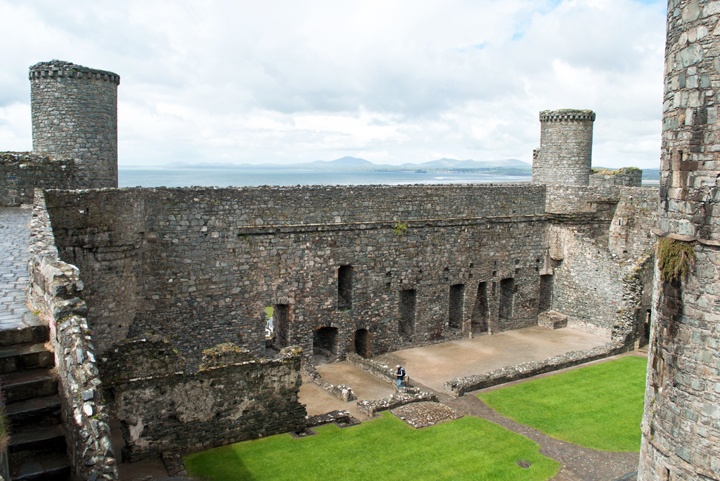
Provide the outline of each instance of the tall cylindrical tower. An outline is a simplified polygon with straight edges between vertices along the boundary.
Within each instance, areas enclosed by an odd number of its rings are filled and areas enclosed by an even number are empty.
[[[541,132],[541,144],[539,149],[535,151],[533,158],[532,177],[532,182],[553,185],[588,186],[591,166],[594,113],[590,110],[561,109],[561,110],[540,112]]]
[[[720,0],[668,0],[663,117],[658,244],[653,300],[653,311],[639,475],[639,480],[691,480],[720,479],[720,210],[715,211],[720,199],[720,125],[718,121],[718,92],[720,85]]]
[[[117,88],[120,78],[116,73],[92,69],[63,61],[53,60],[33,65],[30,69],[33,151],[40,153],[46,153],[62,158],[71,158],[76,161],[78,188],[117,187]]]

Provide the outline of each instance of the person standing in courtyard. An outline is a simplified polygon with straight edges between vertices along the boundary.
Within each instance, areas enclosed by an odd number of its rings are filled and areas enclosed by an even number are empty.
[[[406,375],[406,371],[405,370],[401,365],[397,365],[396,368],[396,378],[397,390],[401,390],[401,388],[405,386],[404,385]]]

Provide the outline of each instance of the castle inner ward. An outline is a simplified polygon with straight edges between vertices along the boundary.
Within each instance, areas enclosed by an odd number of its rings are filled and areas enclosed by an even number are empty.
[[[533,181],[529,184],[477,185],[212,188],[117,188],[117,74],[53,60],[31,67],[34,151],[0,153],[0,199],[4,208],[34,203],[31,231],[29,304],[48,327],[57,366],[68,450],[75,476],[82,479],[117,479],[116,456],[109,444],[111,418],[119,421],[125,443],[122,456],[130,461],[158,456],[163,452],[199,449],[281,432],[300,431],[307,425],[306,411],[298,398],[302,369],[316,360],[371,359],[393,351],[537,326],[581,330],[603,337],[605,346],[578,356],[579,362],[630,350],[649,342],[658,202],[658,189],[641,187],[638,169],[623,169],[613,175],[591,174],[594,111],[561,110],[540,112],[540,147],[533,154]],[[718,2],[682,1],[672,10],[693,19],[718,17],[704,7]],[[445,389],[456,397],[479,386],[471,377],[447,381]],[[673,159],[665,161],[675,185],[687,181]],[[666,204],[685,194],[677,190],[663,190]],[[273,335],[268,338],[266,308],[273,307]],[[695,242],[683,231],[674,237],[683,242]],[[651,454],[665,463],[673,454]],[[72,128],[53,128],[67,118]]]

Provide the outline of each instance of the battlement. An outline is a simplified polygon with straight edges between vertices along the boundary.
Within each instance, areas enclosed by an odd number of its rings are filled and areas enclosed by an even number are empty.
[[[112,72],[89,68],[69,62],[55,59],[47,62],[40,62],[30,67],[29,74],[29,80],[53,78],[63,78],[92,79],[106,81],[119,85],[120,81],[120,76]]]
[[[596,114],[591,110],[564,109],[552,111],[552,110],[541,111],[539,115],[540,122],[561,122],[584,121],[588,121],[595,122]]]

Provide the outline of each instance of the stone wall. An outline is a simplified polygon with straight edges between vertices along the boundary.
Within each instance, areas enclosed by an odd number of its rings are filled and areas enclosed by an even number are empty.
[[[58,158],[75,158],[78,169],[78,188],[117,187],[118,178],[117,163],[117,89],[120,79],[118,75],[111,72],[93,69],[58,60],[35,64],[30,68],[33,151],[42,154],[51,154]]]
[[[102,385],[96,364],[94,348],[85,316],[87,311],[85,303],[81,297],[83,287],[77,268],[59,260],[42,194],[36,197],[31,227],[29,300],[32,308],[38,310],[42,318],[48,321],[51,332],[50,341],[54,350],[60,396],[69,454],[73,467],[75,479],[119,480],[114,454],[111,447],[107,413],[103,398]]]
[[[453,396],[458,397],[464,395],[465,393],[531,377],[548,372],[552,372],[612,356],[623,352],[627,349],[620,343],[612,342],[589,350],[581,351],[574,351],[540,361],[533,361],[498,369],[487,373],[456,378],[446,382],[443,389]]]
[[[644,414],[642,426],[643,436],[638,480],[645,481],[663,479],[693,480],[718,479],[720,471],[720,335],[718,309],[720,302],[720,221],[715,208],[720,200],[720,129],[717,94],[720,84],[720,0],[668,0],[660,189],[659,230],[663,249],[658,252],[653,297],[653,316]],[[671,269],[659,269],[674,262],[686,263],[687,275],[671,275]]]
[[[34,188],[47,189],[51,188],[62,189],[74,188],[76,184],[76,169],[73,160],[57,160],[46,155],[42,155],[25,152],[0,152],[0,207],[16,206],[33,203]]]
[[[595,332],[624,343],[632,343],[637,337],[650,309],[650,288],[652,273],[648,259],[652,259],[655,241],[652,231],[656,217],[653,208],[657,202],[657,190],[647,188],[628,188],[598,189],[597,188],[550,188],[554,197],[558,192],[585,191],[589,200],[602,200],[600,212],[589,220],[577,214],[557,216],[548,232],[548,255],[550,259],[543,268],[544,274],[553,274],[553,292],[552,309],[568,316],[568,326]],[[608,206],[615,206],[614,212],[609,210]],[[611,221],[607,220],[607,214],[612,214]]]
[[[110,406],[121,425],[125,442],[123,458],[132,462],[148,458],[155,458],[166,452],[181,452],[196,451],[279,433],[301,431],[306,427],[306,409],[297,399],[301,382],[300,369],[300,358],[297,351],[288,348],[273,359],[254,359],[237,362],[220,362],[216,359],[210,359],[194,372],[183,371],[181,355],[166,340],[150,339],[136,339],[116,344],[102,362],[107,397],[112,400]]]
[[[618,195],[618,202],[608,231],[608,248],[612,256],[623,261],[643,258],[654,246],[656,240],[653,233],[656,227],[658,218],[657,206],[658,200],[658,190],[654,188],[620,188]]]
[[[618,186],[639,187],[642,185],[642,170],[632,167],[627,167],[614,170],[600,170],[592,169],[589,181],[589,186],[600,187]]]
[[[169,338],[191,361],[205,347],[225,342],[236,342],[257,355],[264,354],[264,307],[286,305],[287,319],[276,319],[276,331],[284,331],[282,345],[300,345],[309,354],[321,345],[336,358],[353,349],[358,329],[368,330],[368,355],[457,338],[470,329],[480,282],[486,287],[487,327],[494,332],[536,325],[540,265],[544,256],[545,217],[537,214],[545,203],[543,186],[476,186],[324,187],[215,189],[133,189],[48,193],[48,204],[62,258],[80,267],[85,281],[90,320],[101,352],[123,338],[153,333]],[[403,333],[400,328],[402,292],[415,291],[414,327]],[[341,266],[352,266],[351,305],[339,300],[338,273]],[[456,292],[456,324],[449,322],[450,290]],[[507,306],[500,312],[501,284],[505,279]],[[318,341],[316,331],[322,327],[327,338]]]
[[[551,245],[550,250],[554,266],[553,273],[553,298],[552,309],[560,312],[568,316],[568,326],[596,333],[610,338],[612,328],[622,301],[622,271],[613,261],[608,251],[599,247],[597,243],[568,226],[557,225],[551,228],[548,235]]]

